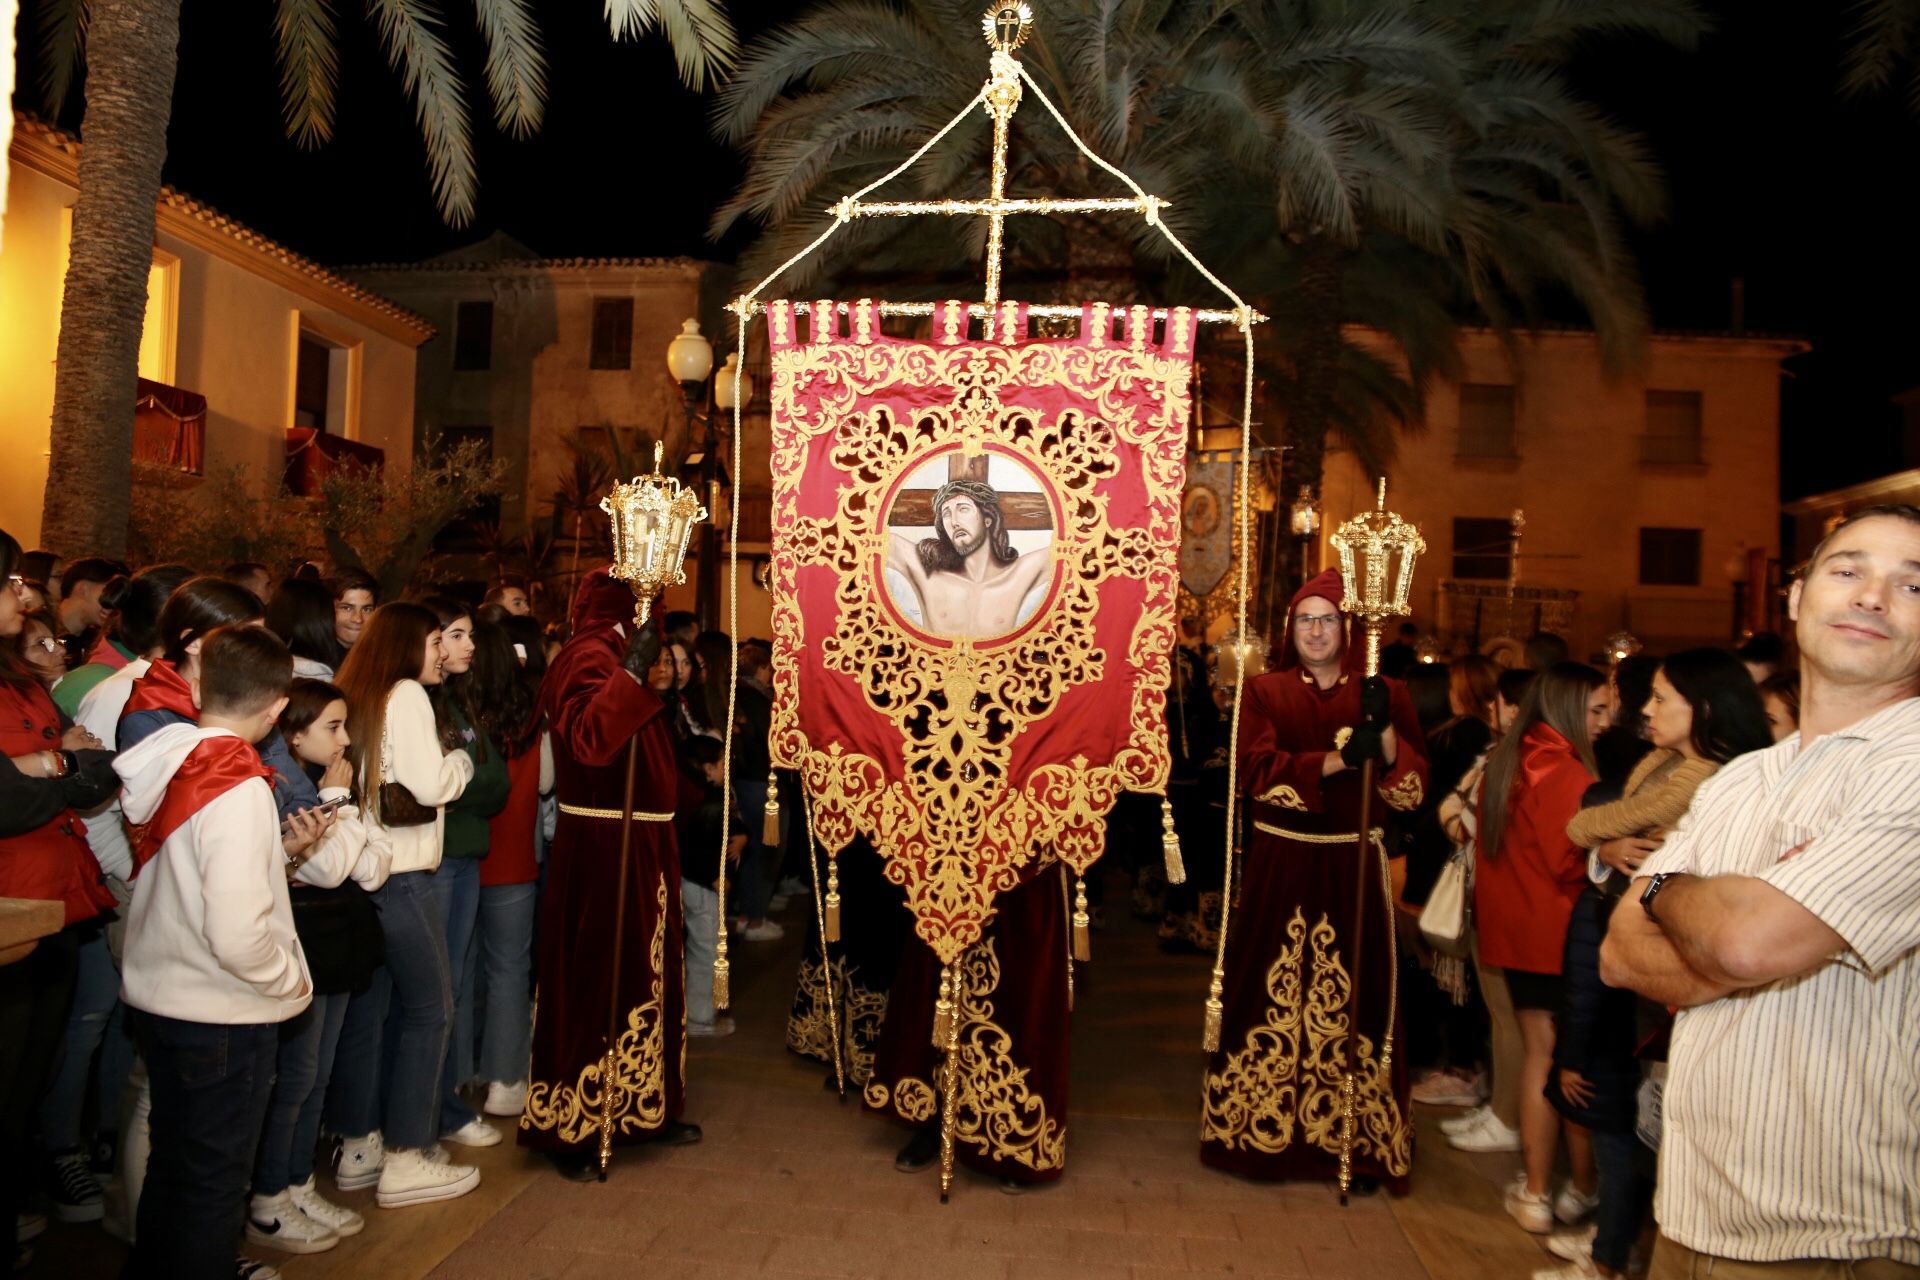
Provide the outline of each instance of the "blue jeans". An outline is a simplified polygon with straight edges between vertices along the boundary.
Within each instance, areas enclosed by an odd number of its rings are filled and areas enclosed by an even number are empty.
[[[439,1133],[456,1131],[476,1118],[474,1112],[461,1097],[458,1089],[472,1076],[473,1040],[472,978],[477,947],[477,925],[480,900],[480,859],[445,859],[433,878],[447,946],[450,986],[455,999],[449,1041],[443,1064],[443,1082]]]
[[[383,1134],[387,1148],[424,1150],[438,1140],[443,1073],[454,1006],[448,950],[434,873],[421,871],[393,874],[373,896],[380,913],[392,999],[383,1033],[385,1066]]]
[[[741,860],[729,878],[737,883],[737,891],[732,896],[735,916],[758,921],[766,916],[778,871],[775,851],[763,843],[764,809],[768,789],[765,779],[736,779],[733,787],[742,817],[742,828],[748,839]]]
[[[102,926],[86,930],[88,935],[79,947],[73,999],[68,1013],[58,1071],[39,1109],[43,1143],[50,1152],[64,1152],[82,1146],[82,1118],[95,1050],[102,1049],[98,1094],[101,1122],[110,1127],[131,1052],[107,1053],[104,1048],[117,1006],[120,978]]]
[[[351,994],[337,1043],[334,1070],[326,1092],[325,1111],[326,1127],[337,1136],[360,1139],[380,1129],[385,1075],[384,1028],[392,998],[392,979],[385,965],[375,970],[367,990]]]
[[[483,989],[484,997],[470,1004],[480,1014],[479,1075],[487,1081],[512,1084],[528,1079],[532,1017],[531,983],[533,934],[537,894],[536,883],[529,883],[481,887],[480,894],[479,935],[480,960],[475,986]]]
[[[684,951],[686,1017],[689,1024],[711,1025],[716,1018],[713,996],[713,968],[716,951],[716,933],[719,922],[719,900],[714,889],[682,878],[682,904],[686,937]]]
[[[254,1166],[252,1189],[255,1195],[270,1196],[305,1182],[313,1175],[313,1157],[326,1092],[350,996],[342,993],[315,996],[309,1009],[282,1026],[277,1058],[277,1073]]]
[[[1599,1201],[1595,1214],[1594,1262],[1621,1273],[1626,1270],[1629,1254],[1637,1237],[1650,1190],[1636,1170],[1638,1140],[1633,1132],[1614,1133],[1595,1130],[1590,1132],[1597,1174]]]
[[[142,1012],[136,1015],[136,1033],[152,1084],[152,1151],[138,1211],[137,1242],[125,1274],[143,1280],[231,1280],[244,1217],[249,1177],[273,1083],[279,1036],[278,1024],[215,1025],[195,1023]]]

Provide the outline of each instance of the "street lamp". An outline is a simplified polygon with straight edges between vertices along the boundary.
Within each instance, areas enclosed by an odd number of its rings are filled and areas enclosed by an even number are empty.
[[[719,482],[717,468],[718,441],[714,422],[710,421],[697,455],[701,485],[707,509],[717,515],[700,526],[695,582],[696,590],[696,611],[701,629],[713,629],[716,620],[719,543],[717,524]],[[682,392],[685,435],[690,450],[694,448],[695,425],[705,401],[706,381],[713,368],[713,344],[700,331],[698,319],[688,318],[666,348],[666,366]]]
[[[1321,512],[1311,485],[1301,485],[1296,498],[1290,507],[1290,530],[1299,541],[1298,565],[1300,582],[1305,583],[1313,572],[1309,558],[1321,521]]]
[[[1737,642],[1743,638],[1749,567],[1746,546],[1742,541],[1724,563],[1723,569],[1732,587],[1733,598],[1731,636]]]

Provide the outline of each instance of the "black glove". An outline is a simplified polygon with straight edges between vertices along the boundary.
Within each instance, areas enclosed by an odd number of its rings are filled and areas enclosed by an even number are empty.
[[[656,617],[650,616],[645,624],[630,634],[622,660],[623,668],[644,684],[660,653],[661,644]]]
[[[1390,724],[1390,691],[1385,678],[1376,675],[1364,678],[1361,686],[1360,699],[1362,720],[1364,724],[1382,729]]]
[[[1384,763],[1383,731],[1380,727],[1370,724],[1363,724],[1354,729],[1345,745],[1340,748],[1340,757],[1348,767],[1358,768],[1368,760]]]

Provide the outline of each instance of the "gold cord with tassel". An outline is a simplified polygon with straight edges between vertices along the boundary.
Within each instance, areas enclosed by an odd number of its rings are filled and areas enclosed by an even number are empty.
[[[1090,962],[1090,919],[1084,877],[1076,877],[1076,893],[1072,923],[1072,959],[1082,962]]]
[[[944,1051],[948,1046],[954,1014],[954,1006],[952,1000],[952,976],[950,966],[943,965],[941,973],[932,1029],[931,1039],[933,1046]]]
[[[1223,970],[1217,964],[1212,973],[1206,1002],[1203,1036],[1203,1049],[1212,1054],[1220,1049],[1224,1008],[1222,997],[1224,982]]]
[[[826,854],[828,877],[824,908],[824,931],[828,942],[837,942],[841,940],[841,900],[837,870],[837,856],[831,849]]]
[[[1187,878],[1178,834],[1175,826],[1173,810],[1169,798],[1163,794],[1162,807],[1163,834],[1162,839],[1166,881],[1171,885],[1183,884]]]
[[[776,773],[770,769],[767,786],[767,796],[763,811],[764,815],[762,841],[768,848],[777,850],[780,845],[780,805],[778,797],[778,782]]]
[[[1069,1014],[1073,1011],[1075,996],[1075,982],[1073,948],[1069,938],[1066,961],[1067,999]],[[1067,880],[1067,867],[1065,863],[1059,864],[1063,911],[1070,910],[1070,898]]]

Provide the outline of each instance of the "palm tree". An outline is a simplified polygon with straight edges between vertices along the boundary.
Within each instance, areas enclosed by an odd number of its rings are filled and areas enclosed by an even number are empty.
[[[1842,84],[1846,92],[1858,96],[1871,96],[1891,89],[1896,79],[1904,79],[1904,93],[1908,110],[1920,116],[1920,0],[1857,0],[1849,43],[1845,52]]]
[[[1458,371],[1458,326],[1472,319],[1510,332],[1566,293],[1587,313],[1616,364],[1630,359],[1645,322],[1634,266],[1621,249],[1620,223],[1658,213],[1659,177],[1637,141],[1577,98],[1566,84],[1565,64],[1578,43],[1628,33],[1685,43],[1702,27],[1692,4],[1618,0],[1250,0],[1174,6],[1161,0],[1063,0],[1049,6],[1022,60],[1077,131],[1106,158],[1173,203],[1165,220],[1273,321],[1260,338],[1259,381],[1285,425],[1290,482],[1317,483],[1328,437],[1340,436],[1371,469],[1392,459],[1395,426],[1417,426],[1429,381]],[[715,215],[715,232],[749,218],[764,228],[742,261],[742,275],[755,280],[817,234],[820,208],[895,166],[976,92],[986,67],[974,5],[963,0],[829,0],[749,47],[716,112],[715,131],[744,148],[749,164],[740,192]],[[1038,297],[1095,288],[1198,299],[1205,287],[1140,223],[1024,217],[1008,224],[1009,285]],[[956,235],[945,219],[863,219],[842,229],[826,252],[795,269],[783,289],[887,277],[900,290],[940,293],[977,274],[984,234]],[[1034,104],[1025,106],[1010,159],[1010,193],[1115,194]],[[960,128],[899,182],[924,196],[953,194],[987,166],[986,128]],[[1346,339],[1343,327],[1357,322],[1387,333],[1403,357],[1392,365]]]
[[[45,544],[72,552],[120,554],[126,544],[137,361],[176,64],[181,0],[43,0],[36,24],[45,53],[42,95],[51,114],[58,114],[84,53],[87,97],[69,268],[63,298],[43,533]],[[414,105],[440,213],[453,226],[471,220],[477,183],[464,87],[433,0],[366,0],[366,9]],[[276,0],[274,14],[289,135],[304,145],[319,145],[332,135],[338,74],[333,0]],[[547,75],[532,0],[473,0],[475,20],[488,48],[485,76],[495,122],[518,137],[538,129]],[[737,59],[737,40],[718,0],[607,0],[606,9],[615,38],[662,29],[673,47],[682,81],[696,90],[716,81]]]

